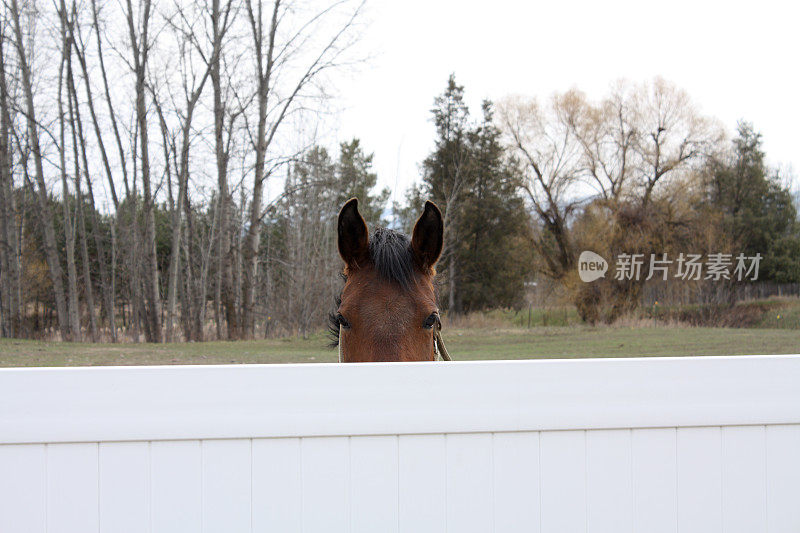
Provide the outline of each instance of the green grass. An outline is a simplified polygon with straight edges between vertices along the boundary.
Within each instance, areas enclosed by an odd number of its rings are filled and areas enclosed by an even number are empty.
[[[755,327],[771,329],[795,329],[800,335],[800,304],[795,300],[791,300],[787,304],[766,309],[760,320]]]
[[[306,339],[293,338],[229,342],[225,341],[198,343],[139,344],[73,343],[51,342],[5,339],[0,340],[0,366],[76,366],[121,365],[204,364],[319,362],[332,362],[337,360],[337,352],[327,347],[327,338],[320,334]]]
[[[570,306],[561,306],[563,307],[541,308],[523,308],[518,311],[510,309],[496,309],[480,313],[486,320],[495,321],[501,321],[511,326],[526,328],[530,325],[532,327],[542,326],[546,327],[551,326],[555,327],[577,325],[582,323],[575,308]]]
[[[537,328],[527,331],[481,334],[455,332],[446,339],[454,358],[471,360],[488,359],[526,359],[612,357],[674,356],[769,354],[797,353],[800,349],[800,331],[752,329],[657,327],[618,328],[610,327],[573,327],[569,328]]]
[[[631,328],[574,326],[570,327],[539,327],[531,329],[490,328],[446,330],[443,335],[454,360],[520,359],[662,356],[779,354],[800,352],[800,330],[755,328],[746,329],[674,327],[641,327]],[[290,338],[252,341],[160,344],[90,344],[28,341],[8,339],[0,339],[0,367],[35,366],[151,365],[172,364],[219,364],[336,362],[337,352],[326,347],[327,339],[321,334],[305,339]]]

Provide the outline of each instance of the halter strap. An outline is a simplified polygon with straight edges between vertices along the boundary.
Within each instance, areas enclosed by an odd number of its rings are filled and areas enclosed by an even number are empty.
[[[434,344],[437,355],[444,361],[452,361],[452,360],[445,346],[443,339],[441,335],[441,325],[440,322],[436,329],[434,335]]]

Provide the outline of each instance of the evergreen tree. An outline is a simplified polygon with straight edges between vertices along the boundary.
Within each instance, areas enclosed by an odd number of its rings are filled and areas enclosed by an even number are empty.
[[[351,197],[359,197],[359,210],[373,228],[382,223],[382,217],[390,192],[387,188],[374,195],[377,176],[372,170],[372,154],[365,154],[358,139],[340,144],[339,160],[334,160],[325,148],[317,146],[310,149],[292,167],[280,199],[269,212],[262,233],[262,261],[265,266],[264,293],[269,295],[265,304],[270,332],[294,333],[305,336],[326,316],[333,297],[340,289],[337,273],[342,266],[338,260],[336,224],[339,209]]]
[[[532,260],[528,233],[530,228],[524,202],[520,194],[521,174],[508,159],[500,142],[500,133],[493,123],[492,103],[484,100],[482,121],[474,126],[469,123],[469,112],[463,99],[464,91],[451,74],[445,92],[436,99],[432,112],[437,131],[436,149],[423,161],[423,183],[408,190],[407,199],[409,213],[417,212],[424,199],[432,199],[442,209],[445,220],[445,249],[440,269],[446,282],[444,288],[448,311],[452,313],[502,306],[514,306],[521,302],[525,278],[531,271]],[[401,218],[413,221],[401,211]]]
[[[435,149],[423,163],[423,180],[421,192],[439,206],[443,214],[445,226],[444,248],[439,268],[446,280],[447,309],[452,313],[460,313],[462,309],[462,301],[459,289],[461,282],[459,263],[458,245],[461,237],[460,232],[461,213],[466,192],[469,187],[470,176],[468,171],[470,152],[468,141],[469,111],[463,99],[464,88],[456,83],[455,76],[451,74],[444,92],[434,100],[434,106],[431,110],[437,133]]]
[[[323,147],[315,146],[307,151],[293,167],[285,183],[282,197],[271,212],[263,236],[262,261],[266,264],[264,286],[268,299],[266,307],[269,329],[305,336],[324,315],[331,296],[336,264],[331,259],[335,255],[334,225],[335,209],[332,185],[337,184],[336,163]]]
[[[391,192],[389,188],[384,188],[377,195],[370,194],[377,184],[377,174],[372,171],[373,154],[366,155],[363,150],[359,139],[355,138],[348,142],[341,143],[339,160],[336,166],[336,205],[341,206],[350,198],[355,197],[359,198],[359,210],[370,228],[386,225],[382,215]]]
[[[506,160],[504,150],[500,142],[500,133],[493,123],[492,102],[484,101],[482,105],[483,121],[468,134],[470,151],[469,170],[471,178],[465,195],[461,228],[462,237],[458,251],[462,268],[462,300],[465,311],[497,307],[508,307],[520,304],[524,289],[524,282],[533,264],[529,236],[529,227],[524,202],[520,194],[521,176],[517,168]]]
[[[733,151],[729,160],[712,162],[710,176],[710,192],[712,204],[722,212],[725,229],[731,237],[736,246],[736,251],[752,257],[759,252],[763,257],[760,268],[759,279],[786,282],[800,281],[800,226],[797,221],[797,213],[790,191],[782,185],[778,174],[766,165],[761,136],[748,122],[740,122],[738,126],[738,136],[733,142]]]

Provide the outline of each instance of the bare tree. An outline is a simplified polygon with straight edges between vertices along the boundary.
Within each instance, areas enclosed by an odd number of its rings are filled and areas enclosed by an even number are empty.
[[[80,157],[87,189],[92,225],[92,234],[100,277],[103,305],[112,342],[117,342],[114,286],[109,270],[113,270],[114,251],[107,255],[106,245],[100,233],[100,226],[87,153],[87,144],[84,132],[74,75],[71,60],[68,64],[68,89],[71,100],[71,126],[73,130],[73,145],[80,149]],[[74,0],[71,7],[72,19],[70,26],[71,41],[83,74],[86,93],[86,104],[90,111],[98,144],[109,185],[109,189],[115,210],[118,204],[112,173],[96,114],[87,70],[85,48],[77,43],[82,40],[80,36],[80,22],[78,18],[77,2]],[[95,322],[94,303],[91,285],[88,281],[90,274],[90,267],[81,192],[78,186],[79,206],[79,224],[82,229],[82,251],[87,288],[87,305],[90,317],[90,325],[93,336],[97,335]],[[79,178],[76,168],[76,184]],[[78,156],[76,152],[75,157],[77,162]]]
[[[589,188],[593,190],[597,197],[606,202],[614,202],[632,191],[629,184],[639,163],[635,149],[638,132],[634,123],[631,97],[626,85],[620,81],[612,89],[611,94],[598,105],[590,103],[584,94],[573,89],[561,97],[561,113],[570,133],[578,142],[582,151],[582,167],[578,173]]]
[[[2,293],[0,300],[0,313],[2,317],[2,334],[9,337],[15,337],[21,333],[22,323],[22,308],[20,266],[20,251],[16,220],[17,206],[14,192],[12,170],[12,148],[10,140],[11,119],[5,60],[6,28],[4,23],[0,28],[0,289]]]
[[[92,24],[96,39],[96,49],[108,112],[118,151],[120,168],[122,172],[125,191],[128,197],[131,193],[129,185],[125,151],[111,95],[105,64],[97,0],[92,0]],[[90,85],[85,52],[85,46],[81,40],[81,48],[76,50],[81,66],[87,93],[87,100],[103,162],[109,184],[109,188],[115,210],[118,210],[119,202],[108,157],[96,112],[93,103]]]
[[[158,266],[156,252],[154,201],[151,179],[146,98],[146,90],[148,59],[152,44],[149,32],[152,19],[152,0],[143,0],[139,5],[141,12],[135,13],[131,0],[127,0],[125,14],[129,33],[132,69],[135,77],[136,119],[139,148],[139,159],[143,190],[144,244],[144,288],[146,307],[145,311],[147,340],[153,342],[162,342],[161,303]]]
[[[514,154],[522,163],[527,178],[523,186],[541,227],[535,232],[534,246],[545,263],[547,275],[560,280],[572,267],[576,257],[569,231],[570,218],[580,206],[581,199],[576,190],[576,185],[580,182],[581,160],[581,146],[569,123],[567,110],[573,103],[571,94],[553,97],[546,107],[541,105],[534,99],[510,98],[499,104],[497,116],[499,126]]]
[[[641,160],[641,167],[638,171],[637,184],[642,190],[640,196],[643,208],[648,205],[656,188],[667,176],[677,174],[702,157],[717,152],[724,137],[723,129],[714,121],[700,114],[685,91],[660,78],[656,78],[653,82],[640,85],[634,90],[633,117],[638,132],[634,146],[637,153]]]
[[[255,62],[255,99],[257,104],[255,129],[249,131],[255,158],[252,192],[245,235],[242,246],[243,264],[243,278],[241,312],[241,337],[254,336],[255,303],[261,223],[264,214],[263,205],[263,184],[280,162],[270,158],[272,146],[279,130],[302,97],[304,92],[321,73],[338,65],[341,56],[352,42],[350,38],[363,4],[359,4],[339,22],[333,31],[322,32],[325,26],[337,22],[327,20],[345,2],[337,2],[309,16],[307,22],[301,22],[288,38],[280,39],[279,28],[288,23],[298,6],[276,0],[265,13],[263,1],[247,0],[246,5]],[[311,37],[317,32],[329,36],[317,42]],[[278,81],[292,75],[292,81],[279,85]]]
[[[206,14],[203,10],[192,12],[179,5],[169,21],[170,26],[178,36],[180,53],[178,61],[183,90],[181,105],[175,105],[179,123],[180,153],[175,174],[178,180],[177,215],[173,222],[167,317],[168,323],[168,337],[171,337],[171,324],[174,313],[178,286],[177,281],[181,246],[180,237],[182,233],[182,215],[186,219],[188,242],[184,243],[192,257],[203,256],[202,252],[194,254],[193,246],[196,234],[193,230],[193,213],[188,192],[191,138],[194,115],[207,81],[215,69],[217,78],[224,39],[231,24],[232,2],[228,1],[223,7],[215,0],[209,17],[212,27],[211,37],[204,42],[198,27],[202,27]],[[202,341],[206,293],[204,274],[207,270],[208,260],[200,263],[200,272],[195,272],[195,265],[187,261],[185,267],[188,304],[184,314],[189,314],[185,322],[188,326],[187,339]],[[204,65],[198,72],[194,70],[195,63]],[[217,113],[215,101],[215,126]],[[225,170],[218,168],[218,175]],[[218,165],[226,165],[218,159]]]
[[[668,228],[675,223],[674,213],[656,194],[661,186],[668,190],[670,178],[680,179],[706,155],[716,150],[722,138],[720,127],[697,112],[685,92],[658,78],[635,87],[619,81],[608,96],[597,104],[588,101],[582,93],[574,90],[556,95],[544,109],[534,100],[509,99],[501,107],[500,126],[513,153],[524,164],[528,177],[525,188],[539,224],[534,243],[548,275],[563,282],[570,290],[582,316],[592,321],[597,318],[597,303],[603,300],[602,287],[613,284],[613,290],[605,291],[614,298],[607,319],[612,320],[636,302],[641,283],[603,280],[590,286],[576,281],[575,263],[579,249],[603,249],[611,255],[623,252],[649,254],[669,240]]]
[[[215,319],[218,337],[222,338],[221,317],[221,307],[224,307],[228,338],[238,338],[241,333],[237,305],[240,288],[234,284],[234,276],[235,250],[232,246],[233,235],[232,212],[232,200],[228,180],[229,165],[234,124],[242,112],[231,109],[223,83],[222,75],[223,51],[223,38],[232,15],[232,2],[228,1],[223,4],[218,0],[212,0],[209,18],[211,23],[213,48],[217,53],[211,55],[209,63],[213,94],[214,136],[214,147],[217,175],[217,256],[215,284]]]
[[[72,204],[68,182],[66,154],[67,150],[67,140],[66,136],[67,116],[64,107],[65,72],[71,57],[71,48],[65,1],[61,0],[58,8],[59,26],[61,42],[61,58],[58,72],[57,99],[59,134],[59,142],[58,147],[62,193],[62,210],[65,239],[68,291],[68,312],[72,340],[81,341],[81,332],[77,283],[77,273],[75,257],[76,233],[76,218],[71,215]]]
[[[33,157],[41,224],[43,231],[45,253],[50,279],[53,288],[60,331],[63,339],[71,340],[73,331],[71,330],[63,281],[63,272],[58,253],[53,216],[49,201],[48,190],[45,178],[41,145],[34,101],[33,83],[28,53],[25,48],[25,39],[22,27],[21,13],[17,0],[11,0],[7,7],[12,21],[15,39],[14,43],[17,53],[25,104],[25,116],[27,124],[28,143]]]

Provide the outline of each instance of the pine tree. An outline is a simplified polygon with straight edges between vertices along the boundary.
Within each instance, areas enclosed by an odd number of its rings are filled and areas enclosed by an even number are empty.
[[[464,91],[451,74],[445,92],[436,99],[432,112],[437,131],[437,137],[435,149],[423,163],[423,179],[421,184],[410,189],[406,196],[410,211],[414,212],[424,199],[432,199],[442,209],[445,220],[445,248],[440,269],[446,282],[445,291],[448,312],[456,313],[493,307],[517,305],[522,299],[524,281],[531,271],[532,260],[528,235],[530,226],[523,199],[520,194],[521,173],[507,157],[500,141],[500,133],[493,123],[492,102],[484,101],[482,107],[482,121],[474,126],[469,123],[469,112],[464,101]]]
[[[470,185],[465,195],[462,221],[460,230],[462,237],[459,249],[460,263],[462,267],[462,300],[465,311],[497,307],[508,307],[520,304],[524,288],[524,282],[532,264],[532,254],[528,235],[529,227],[523,199],[520,195],[521,176],[517,168],[506,158],[500,139],[500,133],[493,123],[492,102],[484,101],[482,105],[483,121],[468,134],[471,157],[469,163]]]
[[[712,205],[722,211],[725,228],[737,247],[736,252],[751,256],[760,253],[762,257],[759,279],[786,282],[800,281],[800,227],[797,221],[797,214],[790,191],[781,184],[779,175],[766,164],[760,135],[748,122],[739,122],[738,135],[733,142],[733,152],[728,161],[714,161],[710,174],[710,193]]]
[[[373,154],[366,154],[363,150],[359,139],[355,138],[348,142],[341,143],[339,159],[336,165],[336,205],[341,206],[350,198],[355,197],[359,198],[359,210],[370,228],[386,225],[383,215],[386,204],[391,193],[390,189],[385,188],[375,195],[371,194],[377,183],[377,174],[372,171]]]
[[[469,111],[463,99],[464,88],[456,83],[455,76],[451,74],[444,92],[434,100],[434,106],[431,111],[437,132],[436,146],[433,152],[423,163],[423,181],[421,192],[439,206],[444,217],[445,230],[444,247],[440,269],[446,280],[447,307],[450,313],[459,313],[463,310],[459,286],[461,282],[460,275],[458,247],[460,240],[461,213],[470,178],[468,167],[470,152],[468,142],[468,127]]]

